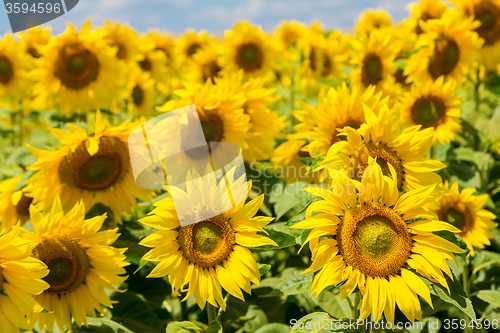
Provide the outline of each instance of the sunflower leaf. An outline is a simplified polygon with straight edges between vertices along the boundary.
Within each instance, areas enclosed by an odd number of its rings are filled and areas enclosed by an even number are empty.
[[[269,235],[267,236],[278,244],[278,246],[268,245],[260,246],[253,249],[260,250],[275,250],[285,248],[296,245],[295,239],[296,238],[292,236],[283,232],[271,229],[269,229],[265,228]]]
[[[262,276],[266,274],[266,273],[270,271],[271,267],[271,265],[265,264],[258,264],[260,276]]]
[[[446,280],[450,290],[449,294],[447,289],[439,284],[435,283],[430,283],[431,288],[430,289],[431,293],[446,302],[453,305],[473,320],[476,321],[476,315],[471,302],[464,291],[460,283],[457,278],[453,274],[453,280],[446,276]]]
[[[312,285],[312,274],[306,274],[304,275],[298,275],[291,278],[287,280],[282,283],[269,293],[261,296],[265,297],[284,296],[295,295],[306,292],[310,292]]]
[[[443,230],[439,230],[441,231],[434,231],[433,234],[445,239],[461,248],[461,249],[466,252],[461,253],[457,253],[454,255],[462,257],[466,257],[470,251],[470,249],[468,249],[467,244],[457,235],[449,231]]]
[[[284,324],[280,323],[271,323],[263,326],[258,329],[255,333],[289,333],[290,331],[290,327]]]
[[[166,329],[166,333],[194,333],[201,332],[202,328],[189,321],[183,321],[181,322],[173,322],[169,323]]]
[[[221,324],[217,321],[213,321],[207,328],[202,330],[201,332],[212,333],[221,333],[223,332]]]
[[[496,307],[496,308],[500,308],[500,291],[494,290],[481,290],[475,294],[473,295],[476,297],[484,301],[485,302],[490,304]]]
[[[306,332],[313,333],[342,332],[348,333],[352,333],[357,332],[358,325],[354,321],[347,319],[336,320],[330,317],[327,313],[321,312],[315,312],[307,315],[298,320],[292,319],[290,322],[292,330],[289,332],[292,333]]]

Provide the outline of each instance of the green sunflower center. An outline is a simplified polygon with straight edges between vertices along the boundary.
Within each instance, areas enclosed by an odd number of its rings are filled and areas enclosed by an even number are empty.
[[[115,155],[105,156],[107,155],[100,155],[98,156],[94,155],[89,158],[82,166],[80,169],[80,178],[88,187],[92,187],[96,186],[101,187],[106,183],[106,187],[115,182],[121,172],[121,159]]]
[[[12,80],[13,76],[13,67],[11,62],[7,57],[0,55],[0,82],[4,84],[7,84]]]
[[[233,249],[235,242],[235,233],[232,227],[223,214],[206,220],[180,228],[178,238],[180,248],[183,254],[189,261],[202,267],[214,267],[227,259]]]
[[[392,275],[399,274],[400,270],[404,266],[410,255],[412,240],[405,221],[395,212],[391,209],[377,204],[369,204],[371,205],[360,206],[347,212],[343,218],[339,227],[336,238],[339,244],[340,253],[347,264],[360,271],[367,276],[376,277],[387,277]]]
[[[500,37],[500,9],[494,4],[490,1],[483,1],[474,6],[475,18],[481,22],[481,24],[476,30],[480,37],[485,38],[485,45],[490,45],[495,43]]]
[[[449,211],[444,214],[444,221],[445,221],[451,224],[456,227],[456,228],[461,229],[463,228],[466,222],[466,217],[460,212],[453,208],[452,207]]]
[[[99,62],[96,56],[92,51],[77,43],[78,44],[65,45],[59,52],[59,57],[57,63],[56,63],[55,76],[59,78],[62,84],[68,88],[73,89],[80,89],[87,86],[98,78],[99,70]]]
[[[144,96],[142,88],[138,85],[137,85],[133,88],[132,92],[131,97],[132,95],[133,102],[136,106],[140,106],[142,103],[144,99]]]
[[[253,71],[257,70],[261,68],[263,64],[263,55],[262,51],[259,46],[253,43],[244,43],[238,47],[236,58],[236,63],[237,61],[238,66],[246,71]]]
[[[37,245],[33,251],[33,256],[44,262],[47,266],[49,270],[49,274],[43,279],[51,286],[46,292],[63,293],[71,291],[79,287],[84,281],[90,266],[88,256],[83,247],[75,240],[65,237],[56,236],[56,237],[46,239]]]
[[[382,62],[379,56],[374,54],[369,54],[365,56],[362,68],[362,83],[366,86],[377,84],[382,78],[383,67]]]
[[[415,124],[421,124],[424,128],[437,126],[442,120],[445,114],[445,108],[443,104],[440,100],[433,98],[424,98],[417,100],[412,108],[412,117]]]
[[[208,143],[213,142],[219,142],[222,140],[223,132],[223,126],[222,121],[218,115],[210,115],[210,116],[202,120],[201,123],[202,128],[205,138]]]
[[[429,62],[428,71],[431,76],[436,79],[443,75],[446,75],[452,72],[455,68],[459,61],[460,55],[460,50],[458,45],[455,40],[442,36],[435,41],[435,46],[434,53],[432,57]]]

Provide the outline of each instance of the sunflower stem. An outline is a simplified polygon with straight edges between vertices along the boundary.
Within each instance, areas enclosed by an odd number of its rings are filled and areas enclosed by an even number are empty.
[[[208,324],[209,325],[214,321],[217,319],[218,309],[218,308],[209,303],[207,303]]]
[[[479,88],[481,83],[481,81],[479,77],[479,71],[478,69],[476,75],[476,79],[474,82],[473,89],[473,96],[475,104],[475,111],[478,112],[479,112],[480,100],[479,92]]]
[[[470,289],[469,270],[469,262],[467,257],[466,257],[464,258],[463,259],[463,271],[462,275],[463,281],[463,287],[467,297],[469,297],[470,293]],[[465,330],[465,333],[466,333],[470,332],[469,323],[470,323],[470,319],[467,315],[466,318],[467,324]]]
[[[360,317],[359,316],[358,306],[361,300],[361,295],[360,290],[357,290],[355,294],[355,298],[354,302],[352,306],[352,317],[355,321],[356,320]]]

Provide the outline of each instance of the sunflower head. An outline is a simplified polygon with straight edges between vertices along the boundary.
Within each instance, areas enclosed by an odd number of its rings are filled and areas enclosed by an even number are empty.
[[[392,20],[386,12],[382,10],[369,10],[359,15],[360,17],[357,22],[355,30],[356,34],[369,34],[374,31],[391,27],[392,25]]]
[[[111,21],[106,21],[105,26],[97,31],[103,34],[105,39],[110,46],[115,48],[115,57],[127,63],[135,62],[141,59],[141,55],[139,43],[139,38],[137,33],[127,25],[122,25],[118,23],[113,24]]]
[[[12,227],[18,223],[22,225],[29,220],[29,207],[33,201],[33,198],[26,193],[25,189],[16,190],[19,184],[26,175],[22,174],[15,177],[0,182],[0,231],[9,231]]]
[[[29,28],[27,32],[20,32],[19,35],[21,39],[21,43],[24,44],[25,49],[26,53],[30,54],[33,58],[39,58],[41,55],[41,47],[49,43],[51,38],[51,32],[50,28],[43,28],[38,26],[38,27]]]
[[[447,5],[439,0],[421,0],[417,5],[417,3],[410,5],[411,11],[411,22],[414,27],[414,31],[418,34],[421,34],[423,31],[420,25],[421,22],[425,22],[431,19],[437,19],[441,18],[442,14],[447,10]]]

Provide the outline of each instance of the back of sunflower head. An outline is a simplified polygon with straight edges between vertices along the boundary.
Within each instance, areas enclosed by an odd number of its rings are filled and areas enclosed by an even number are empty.
[[[191,105],[168,112],[145,122],[133,130],[129,136],[128,143],[131,162],[134,178],[138,186],[149,189],[162,189],[168,191],[175,205],[180,224],[184,226],[200,222],[228,211],[246,199],[248,192],[247,179],[241,150],[238,145],[228,142],[207,142],[206,137],[210,137],[210,133],[218,124],[210,119],[201,120],[195,105]]]

